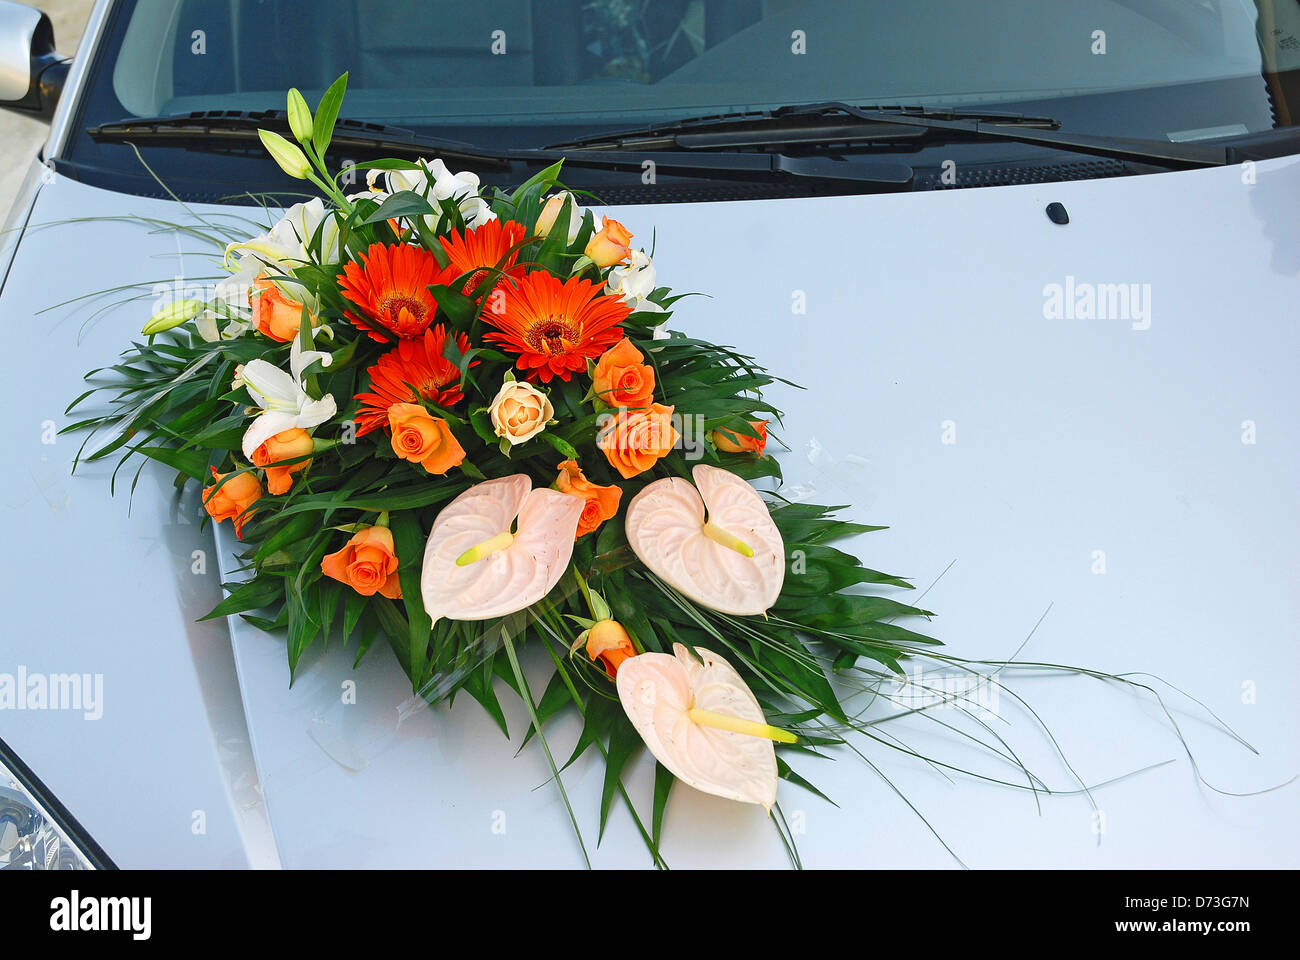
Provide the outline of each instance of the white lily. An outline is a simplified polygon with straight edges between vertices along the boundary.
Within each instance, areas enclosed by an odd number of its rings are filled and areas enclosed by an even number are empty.
[[[364,193],[355,195],[358,200],[369,195],[379,195],[388,196],[389,190],[385,189],[391,182],[388,177],[388,173],[379,169],[369,169],[366,174],[366,179],[368,194]],[[384,179],[385,187],[381,187],[377,185],[381,177]]]
[[[656,289],[657,279],[657,272],[650,257],[643,250],[632,250],[626,264],[612,268],[608,274],[606,292],[618,296],[631,307],[633,312],[664,312],[663,307],[649,299],[650,294]]]
[[[434,203],[450,199],[455,200],[468,227],[472,229],[497,218],[480,194],[481,181],[477,175],[468,171],[453,173],[441,159],[426,160],[420,159],[421,169],[380,171],[372,170],[367,173],[367,184],[371,191],[367,198],[381,202],[392,194],[403,191],[411,191],[419,194]],[[433,230],[439,229],[441,214],[424,217],[426,225]],[[384,188],[377,185],[382,176]]]
[[[213,300],[231,310],[239,311],[241,315],[251,313],[250,302],[250,295],[254,282],[264,268],[256,259],[249,257],[249,263],[230,276],[217,282]]]
[[[305,203],[297,203],[286,210],[284,216],[266,232],[243,242],[233,243],[227,246],[225,254],[228,269],[234,263],[240,271],[258,266],[279,268],[280,272],[287,272],[290,268],[312,262],[308,248],[317,232],[321,231],[320,263],[333,263],[339,260],[338,240],[339,232],[338,222],[332,211],[327,211],[321,199],[315,198]]]
[[[336,263],[339,258],[339,225],[334,213],[326,209],[320,198],[296,204],[286,210],[284,216],[267,231],[246,241],[228,244],[223,262],[232,274],[217,283],[213,300],[224,306],[227,315],[235,314],[244,320],[251,316],[249,296],[255,280],[263,274],[278,276],[290,274],[294,268],[312,262],[309,246],[319,229],[321,233],[320,263]],[[283,285],[277,283],[283,293],[296,300],[304,301],[314,314],[318,306],[302,284]],[[237,336],[249,328],[230,325],[222,332],[223,337]],[[200,332],[207,340],[215,327],[206,323]]]
[[[251,328],[251,322],[238,316],[231,316],[208,306],[193,321],[195,329],[202,339],[209,343],[237,338]],[[225,321],[225,326],[219,327],[220,321]]]
[[[294,428],[311,429],[332,418],[338,409],[331,393],[316,401],[303,388],[303,371],[318,359],[322,366],[328,366],[332,359],[328,352],[302,349],[300,338],[294,338],[290,350],[290,369],[288,373],[265,360],[253,359],[237,368],[233,387],[245,386],[254,400],[263,411],[246,430],[241,446],[245,457],[251,461],[253,454],[262,443],[279,433]],[[323,326],[318,332],[329,330]]]
[[[479,195],[480,181],[478,176],[468,171],[452,173],[441,159],[435,159],[429,166],[429,171],[434,175],[433,192],[434,196],[438,201],[450,199],[456,200],[468,227],[474,228],[496,218],[485,200]]]

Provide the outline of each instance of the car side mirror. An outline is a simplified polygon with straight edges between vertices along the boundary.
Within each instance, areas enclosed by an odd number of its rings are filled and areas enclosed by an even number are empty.
[[[0,107],[47,119],[51,117],[67,76],[71,61],[60,56],[55,50],[53,25],[46,14],[28,5],[7,0],[0,0]]]

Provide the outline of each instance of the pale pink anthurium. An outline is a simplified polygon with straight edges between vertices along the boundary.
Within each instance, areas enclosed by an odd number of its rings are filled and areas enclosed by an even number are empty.
[[[655,758],[679,780],[703,792],[738,801],[759,804],[769,810],[777,798],[778,774],[773,741],[795,742],[794,735],[767,725],[758,701],[735,669],[717,653],[696,646],[693,653],[681,644],[674,644],[674,654],[644,653],[624,661],[617,670],[616,685],[625,712]]]
[[[422,599],[433,622],[443,618],[475,622],[520,611],[541,599],[556,585],[570,562],[577,525],[585,503],[584,499],[549,489],[533,489],[529,476],[518,474],[482,482],[466,490],[443,509],[436,518],[426,546],[421,577]]]
[[[660,578],[701,605],[732,615],[763,615],[779,598],[785,575],[784,543],[764,501],[752,485],[726,470],[699,463],[692,471],[695,485],[681,478],[666,478],[649,483],[628,504],[625,525],[628,542],[639,559]]]

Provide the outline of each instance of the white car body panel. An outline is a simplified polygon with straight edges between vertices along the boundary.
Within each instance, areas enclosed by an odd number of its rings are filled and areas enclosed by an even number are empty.
[[[951,653],[995,659],[1012,655],[1050,604],[1023,657],[1117,671],[1148,670],[1199,697],[1261,751],[1258,758],[1199,721],[1177,714],[1208,779],[1225,790],[1253,790],[1288,780],[1300,757],[1296,658],[1300,352],[1300,157],[1230,168],[1117,179],[916,194],[608,208],[655,251],[661,283],[710,295],[683,300],[669,326],[737,347],[809,390],[776,388],[787,489],[850,507],[852,519],[892,525],[851,544],[870,566],[914,577]],[[111,363],[153,308],[149,297],[88,320],[88,308],[37,312],[64,299],[122,283],[213,275],[188,241],[121,222],[56,223],[68,217],[186,217],[178,204],[111,193],[56,176],[42,186],[0,297],[0,348],[6,360],[3,493],[8,545],[0,554],[9,624],[0,670],[103,672],[104,718],[49,711],[0,713],[0,732],[121,866],[581,866],[577,845],[537,744],[514,756],[527,719],[502,686],[513,744],[468,696],[437,711],[410,702],[410,685],[381,640],[354,674],[349,650],[312,648],[290,690],[283,641],[244,624],[193,624],[217,598],[217,564],[192,574],[193,550],[211,550],[211,527],[200,530],[196,490],[176,505],[169,469],[145,467],[128,517],[125,493],[108,498],[106,465],[68,473],[79,436],[41,444],[42,422],[64,423],[83,371]],[[1175,762],[1096,792],[1099,816],[1083,797],[1044,798],[1041,817],[1028,793],[957,779],[868,741],[858,744],[970,866],[1300,866],[1294,788],[1232,800],[1198,787],[1181,746],[1150,702],[1089,680],[1058,678],[1019,682],[1084,779],[1094,784],[1167,759]],[[807,866],[925,867],[955,863],[927,828],[861,760],[841,750],[834,761],[791,760],[838,808],[783,781],[778,797]],[[677,787],[668,805],[663,853],[671,866],[784,866],[787,857],[763,811]],[[602,767],[593,751],[564,775],[595,866],[649,866],[640,838],[617,800],[602,844],[595,846]],[[1149,283],[1150,320],[1045,318],[1045,286],[1072,283]],[[1075,787],[1047,742],[1003,695],[1001,732],[1054,787]],[[974,755],[921,721],[897,732],[915,749],[962,764]],[[652,764],[642,755],[626,780],[648,818]],[[546,728],[554,751],[566,758],[578,727],[571,716]],[[229,525],[216,531],[222,568],[234,568]],[[1043,213],[1052,200],[1065,204],[1072,222],[1057,227]],[[206,811],[206,835],[192,834],[193,811]],[[1013,768],[984,766],[985,772],[1017,781]],[[241,743],[246,716],[256,771]]]

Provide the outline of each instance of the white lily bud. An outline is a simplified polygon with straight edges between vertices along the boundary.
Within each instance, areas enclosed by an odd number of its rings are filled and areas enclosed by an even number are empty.
[[[288,91],[287,104],[287,111],[290,127],[294,136],[300,143],[304,143],[311,139],[313,134],[313,121],[310,109],[301,92],[296,88],[292,88]]]
[[[178,326],[194,318],[205,305],[201,300],[190,299],[173,301],[154,314],[146,323],[142,329],[142,333],[146,335],[153,335]]]
[[[310,164],[301,149],[276,133],[259,129],[258,134],[264,146],[283,171],[290,176],[299,179],[305,179],[310,171]]]

